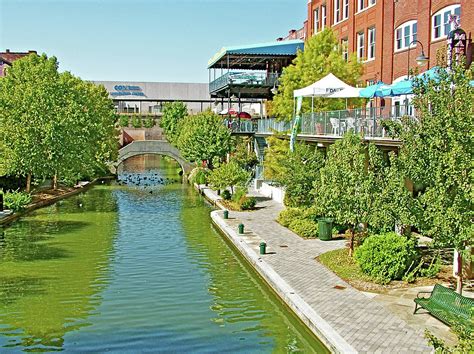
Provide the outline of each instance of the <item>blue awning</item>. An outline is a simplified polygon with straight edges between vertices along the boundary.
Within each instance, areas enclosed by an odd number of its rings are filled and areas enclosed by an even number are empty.
[[[221,59],[227,55],[240,55],[263,56],[296,56],[298,50],[304,50],[304,42],[301,40],[290,40],[286,41],[279,41],[249,45],[237,46],[224,47],[211,58],[208,63],[208,68],[210,68]]]

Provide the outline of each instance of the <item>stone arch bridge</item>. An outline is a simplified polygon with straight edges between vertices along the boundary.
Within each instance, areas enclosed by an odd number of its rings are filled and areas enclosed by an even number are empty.
[[[179,150],[175,147],[171,145],[168,141],[164,140],[145,140],[141,141],[134,141],[120,149],[117,161],[116,165],[115,163],[116,168],[127,159],[135,156],[147,154],[157,154],[167,156],[172,158],[177,161],[180,165],[185,175],[189,174],[193,168],[192,164],[185,160],[181,155]]]

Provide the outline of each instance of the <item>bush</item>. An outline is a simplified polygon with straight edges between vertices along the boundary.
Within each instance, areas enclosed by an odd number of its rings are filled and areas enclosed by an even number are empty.
[[[364,273],[370,276],[376,281],[382,283],[387,283],[395,279],[401,279],[404,274],[410,265],[416,258],[415,240],[404,236],[400,236],[392,232],[368,237],[360,247],[355,250],[355,258]]]
[[[15,212],[25,209],[28,204],[30,204],[32,199],[30,194],[24,192],[14,191],[12,192],[7,192],[4,196],[4,202],[5,208],[11,210]]]
[[[247,192],[247,190],[243,188],[237,187],[233,195],[232,196],[231,200],[239,204],[240,204],[241,199],[244,198]]]
[[[221,193],[221,197],[225,200],[227,201],[231,199],[231,194],[229,190],[225,190]]]
[[[196,168],[191,171],[191,172],[188,177],[191,183],[204,184],[208,182],[207,178],[209,173],[209,169],[200,168]]]
[[[315,221],[307,219],[295,219],[290,223],[289,228],[291,230],[300,236],[306,238],[316,238],[318,235],[318,225]]]
[[[145,120],[144,124],[145,128],[151,128],[155,126],[155,119],[154,121],[153,117],[149,117]]]
[[[132,126],[135,128],[141,128],[142,126],[142,121],[140,117],[138,116],[134,116],[132,119]]]
[[[129,117],[127,116],[121,115],[119,118],[119,126],[125,128],[129,126]]]
[[[288,208],[282,211],[281,211],[279,215],[277,220],[282,226],[287,227],[291,224],[291,222],[298,219],[299,220],[304,219],[304,212],[302,209],[296,208]]]
[[[255,197],[251,196],[249,197],[245,196],[240,199],[239,203],[242,210],[248,210],[253,209],[256,205],[257,202]]]

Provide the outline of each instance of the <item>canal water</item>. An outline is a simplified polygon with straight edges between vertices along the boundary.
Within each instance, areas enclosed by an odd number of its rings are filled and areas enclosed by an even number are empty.
[[[261,353],[270,352],[328,352],[293,316],[211,225],[209,205],[186,184],[181,183],[177,164],[151,155],[127,160],[120,176],[120,181],[98,185],[83,194],[61,201],[50,207],[38,210],[0,231],[0,352],[51,352],[55,351],[80,352],[123,352],[128,353],[151,352],[191,352],[195,353],[226,352]]]

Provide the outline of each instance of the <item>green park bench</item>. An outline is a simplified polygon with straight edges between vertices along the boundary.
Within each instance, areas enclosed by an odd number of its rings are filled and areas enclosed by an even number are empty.
[[[445,287],[439,284],[436,284],[432,292],[419,292],[417,296],[414,300],[416,304],[415,306],[414,315],[422,307],[435,317],[449,325],[460,325],[472,331],[474,328],[474,299],[465,297],[457,293],[453,290]],[[423,297],[419,294],[432,294],[428,297]]]

